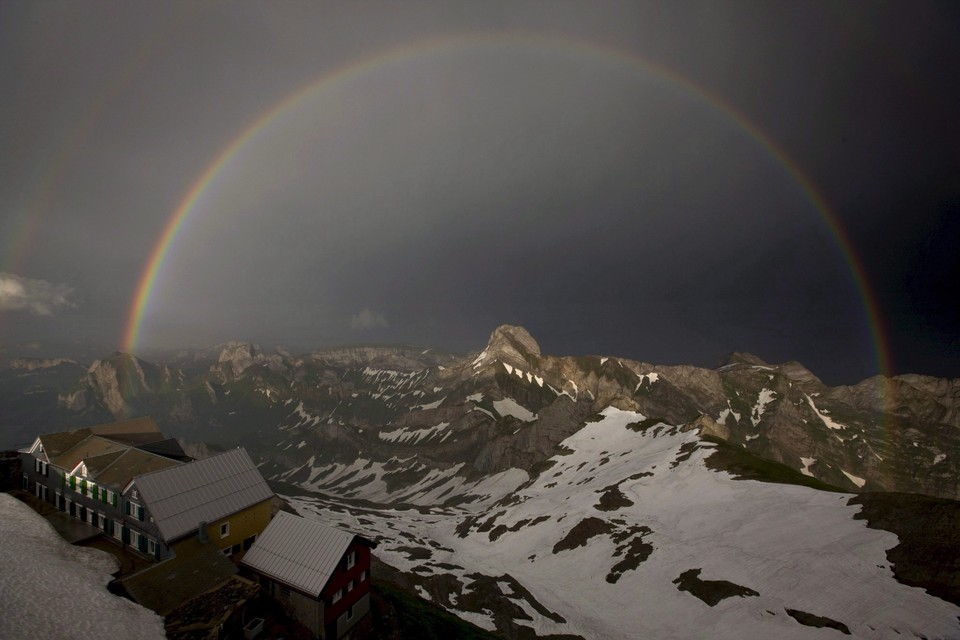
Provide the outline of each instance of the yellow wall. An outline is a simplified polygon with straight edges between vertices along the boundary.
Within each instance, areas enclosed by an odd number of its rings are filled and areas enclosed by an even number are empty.
[[[241,553],[233,557],[234,561],[239,561],[243,554],[242,546],[244,540],[255,534],[259,536],[266,527],[271,518],[271,500],[267,500],[214,522],[208,524],[207,529],[209,543],[218,550],[235,545],[241,545]],[[176,553],[190,552],[194,546],[199,546],[197,535],[195,534],[171,546]],[[220,526],[224,523],[229,523],[229,534],[221,539],[220,532]]]

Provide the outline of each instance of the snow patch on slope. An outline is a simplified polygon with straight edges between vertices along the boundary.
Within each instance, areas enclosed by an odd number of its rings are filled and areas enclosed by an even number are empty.
[[[3,598],[3,613],[0,617],[0,638],[46,637],[51,638],[165,638],[163,619],[152,612],[130,601],[112,594],[105,588],[117,568],[115,558],[103,551],[69,545],[58,535],[44,518],[12,496],[0,493],[0,592]]]
[[[506,398],[502,400],[493,401],[494,408],[502,417],[511,416],[525,422],[530,422],[536,420],[537,416],[511,398]]]
[[[776,392],[766,388],[763,388],[760,392],[756,403],[752,410],[751,421],[755,427],[758,425],[766,408],[766,406],[776,398]]]
[[[820,410],[814,403],[810,395],[806,396],[808,403],[811,408],[828,428],[835,430],[845,429],[847,426],[835,421],[827,414],[826,410]]]

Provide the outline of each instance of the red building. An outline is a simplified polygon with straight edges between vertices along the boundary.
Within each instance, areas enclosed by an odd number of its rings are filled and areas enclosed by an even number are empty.
[[[318,639],[335,640],[344,637],[370,610],[370,574],[371,550],[376,544],[355,534],[326,526],[319,522],[280,511],[257,539],[242,560],[241,565],[256,576],[265,592],[283,604],[290,614],[310,629]]]

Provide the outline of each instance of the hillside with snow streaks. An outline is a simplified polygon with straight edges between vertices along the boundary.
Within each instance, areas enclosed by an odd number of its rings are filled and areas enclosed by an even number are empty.
[[[502,477],[488,487],[485,500],[453,506],[421,508],[415,518],[409,509],[344,507],[312,497],[289,499],[303,516],[324,518],[378,540],[377,556],[411,576],[420,591],[438,604],[479,625],[503,632],[525,626],[541,635],[563,633],[610,639],[701,637],[705,628],[716,638],[770,637],[795,638],[837,637],[838,630],[807,627],[786,611],[803,612],[844,625],[855,638],[960,638],[959,607],[896,582],[884,552],[898,542],[894,534],[865,528],[847,494],[825,493],[801,487],[734,480],[726,473],[711,471],[703,463],[713,448],[698,441],[696,433],[645,420],[643,415],[610,407],[596,420],[562,442],[563,454],[550,458],[536,478],[523,473]],[[710,586],[728,596],[711,605],[693,594],[699,585]]]

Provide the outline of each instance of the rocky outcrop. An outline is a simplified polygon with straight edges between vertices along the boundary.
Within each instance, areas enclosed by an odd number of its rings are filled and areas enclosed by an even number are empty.
[[[117,370],[112,363],[106,360],[95,360],[88,370],[89,383],[100,402],[106,407],[115,418],[120,419],[126,417],[126,406],[120,388],[120,382]]]
[[[513,469],[534,469],[556,454],[556,445],[608,407],[641,413],[650,424],[664,424],[721,439],[757,457],[776,462],[849,491],[903,491],[959,498],[960,381],[918,376],[876,377],[851,386],[829,388],[798,362],[771,365],[750,354],[733,354],[718,369],[657,365],[614,357],[543,355],[536,340],[522,327],[504,325],[494,330],[485,348],[464,358],[418,347],[363,346],[317,351],[299,359],[283,352],[268,354],[248,342],[220,346],[216,363],[170,370],[120,353],[94,363],[80,384],[63,383],[58,372],[54,397],[60,410],[106,412],[118,419],[130,414],[155,416],[162,427],[227,446],[243,445],[258,450],[279,469],[297,471],[286,480],[302,482],[325,477],[324,488],[360,490],[363,465],[384,465],[391,486],[398,487],[453,468],[472,479]]]
[[[46,369],[60,366],[65,364],[70,365],[79,365],[75,360],[64,358],[45,359],[37,358],[15,358],[9,361],[10,369],[32,371],[39,369]]]

